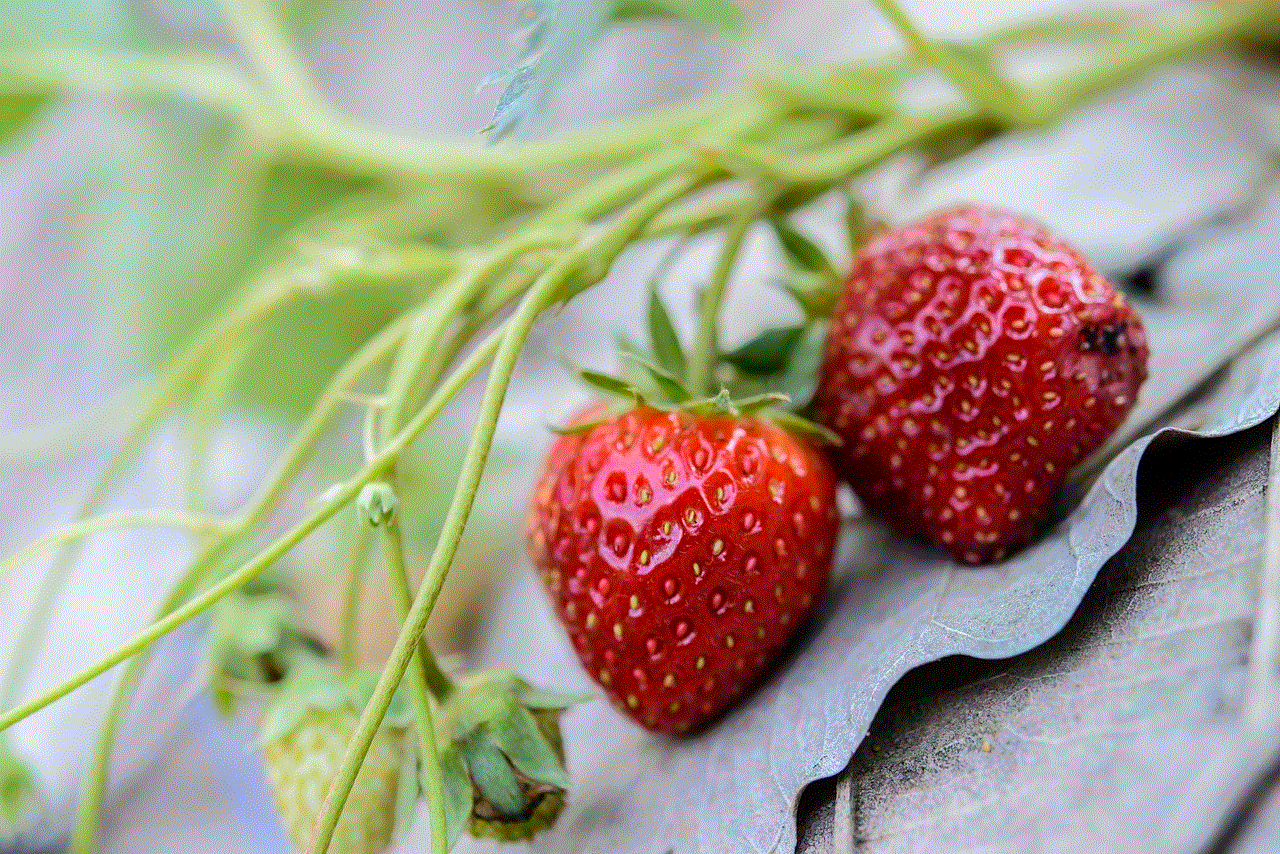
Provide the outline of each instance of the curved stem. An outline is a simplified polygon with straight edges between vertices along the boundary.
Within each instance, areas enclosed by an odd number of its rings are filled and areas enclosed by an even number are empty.
[[[377,286],[400,281],[409,276],[439,274],[445,266],[451,270],[453,261],[416,248],[402,253],[391,249],[377,259],[365,259],[365,265],[356,267],[343,251],[330,248],[327,256],[322,249],[313,248],[305,276],[294,268],[265,278],[262,291],[256,292],[209,325],[163,375],[150,402],[130,427],[123,441],[84,499],[76,517],[84,520],[103,503],[140,454],[172,405],[234,344],[301,297],[341,287]],[[34,607],[27,616],[0,692],[0,705],[10,705],[21,691],[27,679],[33,657],[43,639],[56,599],[80,552],[74,546],[63,553],[42,579]]]
[[[223,0],[222,5],[225,17],[238,44],[261,75],[283,107],[287,109],[296,104],[319,104],[319,98],[311,79],[285,34],[271,4],[265,0]]]

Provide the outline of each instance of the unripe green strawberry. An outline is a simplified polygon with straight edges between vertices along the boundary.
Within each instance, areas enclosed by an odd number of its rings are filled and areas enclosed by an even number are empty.
[[[284,691],[265,718],[262,747],[266,773],[283,827],[299,852],[308,850],[320,811],[359,723],[363,691],[334,681],[309,680],[305,689]],[[402,715],[392,714],[376,732],[332,836],[328,854],[378,854],[388,848],[394,836],[397,798],[406,751],[411,749]]]

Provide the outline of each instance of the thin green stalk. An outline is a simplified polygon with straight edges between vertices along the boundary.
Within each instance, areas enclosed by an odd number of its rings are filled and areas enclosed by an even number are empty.
[[[208,516],[165,510],[142,510],[102,515],[77,521],[62,527],[32,542],[0,563],[0,578],[45,551],[98,533],[126,528],[167,528],[183,530],[201,536],[225,535],[234,528],[221,520]]]
[[[350,672],[356,670],[357,660],[355,637],[357,632],[358,614],[372,533],[368,525],[359,522],[353,537],[352,554],[348,565],[342,595],[338,631],[338,661],[343,670]]]
[[[1188,22],[1162,27],[1126,28],[1123,37],[1115,39],[1097,62],[1082,72],[1069,73],[1051,81],[1032,96],[1042,104],[1038,110],[1051,119],[1059,118],[1081,104],[1172,60],[1246,34],[1260,26],[1280,26],[1280,4],[1273,0],[1214,5]]]
[[[27,93],[40,94],[70,89],[84,92],[165,100],[195,99],[225,114],[239,117],[248,125],[265,125],[272,122],[275,111],[261,89],[243,73],[221,58],[209,55],[145,54],[128,51],[107,51],[55,48],[7,48],[0,53],[0,88],[7,94]]]
[[[501,336],[496,332],[467,358],[441,387],[415,419],[374,459],[370,461],[349,481],[330,491],[318,508],[254,557],[204,592],[152,624],[103,658],[47,692],[0,715],[0,732],[40,710],[150,646],[154,642],[254,579],[357,496],[363,486],[381,474],[434,419],[444,407],[479,370],[497,349]]]
[[[189,445],[186,485],[186,507],[190,513],[208,512],[207,482],[209,458],[218,425],[225,409],[235,381],[250,355],[255,336],[251,335],[231,348],[204,379],[191,405],[188,431]]]
[[[712,371],[719,355],[718,326],[720,311],[737,258],[749,230],[756,220],[759,208],[753,208],[741,215],[726,231],[719,260],[699,305],[699,320],[688,364],[688,387],[694,395],[713,395],[718,390],[711,388]]]
[[[424,663],[429,660],[434,664],[434,658],[423,639],[419,637],[408,671],[410,701],[414,708],[419,741],[419,747],[427,789],[427,797],[430,821],[432,854],[447,854],[448,846],[443,781]],[[383,551],[390,585],[399,617],[402,621],[408,617],[411,604],[407,573],[405,567],[399,527],[394,517],[382,526]]]
[[[365,709],[323,805],[308,854],[325,853],[358,771],[408,666],[455,555],[480,482],[509,381],[522,348],[537,316],[564,296],[566,282],[577,272],[590,249],[601,253],[599,277],[603,277],[611,263],[659,211],[700,184],[701,178],[682,177],[669,181],[646,194],[606,232],[576,252],[566,254],[532,286],[504,327],[455,492],[430,562],[410,610],[374,692]]]

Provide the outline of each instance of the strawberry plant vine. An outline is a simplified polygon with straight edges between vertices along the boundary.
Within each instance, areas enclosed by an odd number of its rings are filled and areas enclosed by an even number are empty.
[[[1129,15],[1052,19],[1011,27],[962,44],[932,40],[893,0],[877,2],[909,49],[903,54],[826,69],[773,69],[739,91],[697,99],[599,126],[489,147],[426,142],[366,127],[334,111],[317,91],[271,3],[227,0],[226,19],[246,67],[211,53],[160,54],[14,47],[0,48],[0,93],[17,98],[80,91],[133,99],[194,102],[231,120],[271,163],[316,163],[372,186],[354,200],[325,211],[285,237],[262,272],[242,282],[219,313],[155,376],[107,408],[128,413],[121,440],[71,525],[41,537],[0,564],[3,574],[47,550],[59,549],[0,691],[0,730],[5,730],[122,663],[81,796],[71,851],[92,850],[117,727],[154,642],[254,583],[313,531],[355,506],[364,525],[345,586],[339,664],[350,671],[356,607],[368,544],[379,540],[402,627],[384,666],[359,697],[361,712],[313,829],[309,851],[326,852],[362,764],[403,682],[415,727],[436,853],[447,850],[473,797],[461,760],[475,768],[502,752],[494,778],[474,781],[481,800],[493,804],[510,797],[511,767],[549,792],[568,783],[545,738],[532,733],[575,699],[542,692],[509,674],[453,683],[421,638],[467,525],[514,368],[536,319],[600,282],[628,247],[657,238],[723,231],[722,253],[701,300],[696,334],[678,381],[695,397],[715,394],[717,363],[757,364],[760,352],[722,353],[716,326],[726,286],[747,232],[761,222],[773,222],[784,251],[808,278],[796,294],[809,314],[829,309],[833,264],[786,223],[788,215],[833,190],[856,196],[856,180],[870,169],[908,151],[934,162],[958,155],[1000,132],[1047,126],[1086,101],[1179,56],[1280,31],[1280,6],[1271,1],[1203,5],[1176,16]],[[210,516],[198,487],[192,487],[186,510],[100,514],[100,509],[167,417],[185,408],[194,423],[193,472],[200,468],[232,376],[242,370],[248,345],[279,315],[310,297],[347,291],[371,293],[403,284],[413,287],[412,303],[363,344],[328,381],[256,495],[231,517]],[[196,554],[147,627],[98,662],[33,698],[21,699],[55,599],[85,537],[121,527],[177,529],[191,534]],[[420,586],[412,591],[405,568],[396,500],[402,458],[469,382],[483,375],[486,381],[455,490]],[[384,392],[366,401],[365,462],[322,495],[286,532],[245,557],[360,384],[380,382]],[[1017,81],[1003,69],[1006,50],[1062,41],[1077,49],[1071,68],[1036,82]],[[533,41],[515,64],[494,125],[500,130],[519,125],[537,65],[564,61]],[[909,105],[903,87],[923,75],[939,75],[951,83],[955,96],[924,107]],[[738,35],[741,22],[729,3],[699,3],[713,27]],[[615,19],[655,13],[680,14],[681,3],[616,3]],[[557,4],[534,4],[536,38],[548,38]],[[803,330],[781,331],[774,338],[799,348]],[[856,244],[862,227],[856,204],[849,231]],[[673,346],[664,330],[654,348]]]

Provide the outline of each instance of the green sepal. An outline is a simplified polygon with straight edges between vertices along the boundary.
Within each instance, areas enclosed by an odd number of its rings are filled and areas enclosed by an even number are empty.
[[[606,419],[595,419],[580,423],[567,425],[546,425],[546,429],[557,435],[576,435],[589,432],[603,423]]]
[[[452,849],[457,842],[470,817],[474,802],[474,790],[457,748],[454,744],[449,744],[440,749],[439,758],[442,777],[446,825],[447,848]]]
[[[348,707],[361,714],[374,693],[381,673],[372,671],[354,674],[341,674],[324,663],[294,671],[280,683],[279,693],[262,718],[259,740],[265,744],[286,736],[300,721],[309,709],[336,710]],[[402,691],[396,691],[380,726],[397,729],[405,729],[412,719],[412,709]]]
[[[752,416],[764,410],[777,408],[791,403],[790,397],[780,392],[767,392],[747,397],[735,399],[733,403],[737,414]]]
[[[321,660],[320,647],[300,627],[291,598],[268,588],[256,594],[234,593],[216,607],[206,642],[205,660],[212,697],[217,708],[225,715],[234,713],[239,686],[270,685],[296,669],[312,666]]]
[[[514,689],[513,694],[520,704],[530,709],[563,710],[575,705],[591,700],[593,695],[581,694],[573,695],[546,691],[532,686],[521,681]]]
[[[868,217],[864,203],[851,193],[847,193],[844,217],[844,222],[849,249],[851,254],[855,254],[871,233],[871,222]]]
[[[791,400],[791,410],[804,410],[810,401],[817,384],[817,378],[825,352],[828,328],[826,323],[811,323],[805,329],[792,349],[786,367],[773,380],[771,385]]]
[[[658,367],[668,375],[675,378],[686,377],[688,369],[686,353],[672,322],[669,314],[661,299],[656,287],[650,287],[647,311],[647,322],[654,361]]]
[[[734,350],[725,354],[722,359],[745,373],[759,375],[768,375],[778,373],[786,366],[793,350],[804,332],[803,324],[768,329]]]
[[[33,822],[45,802],[42,794],[28,765],[10,748],[6,739],[0,734],[0,838],[11,838]]]
[[[839,446],[843,443],[841,438],[825,426],[792,412],[784,410],[775,410],[768,413],[765,417],[784,428],[787,432],[810,439],[811,441]]]
[[[648,376],[661,392],[661,397],[678,406],[688,402],[694,398],[680,380],[663,368],[634,353],[624,352],[624,356],[638,366]]]
[[[770,223],[787,258],[795,267],[829,278],[838,278],[838,273],[824,251],[811,240],[796,230],[788,223],[776,217],[770,219]]]
[[[562,763],[530,711],[513,701],[506,711],[488,722],[488,730],[493,740],[517,770],[530,779],[562,789],[569,788],[569,781]]]
[[[594,371],[584,369],[578,371],[579,377],[592,388],[613,397],[629,400],[633,403],[638,405],[643,403],[644,399],[638,388],[634,385],[616,377]]]
[[[481,727],[474,730],[459,742],[460,749],[470,771],[471,778],[482,797],[503,816],[515,817],[521,815],[525,808],[523,796],[518,779],[512,767],[485,728]]]

